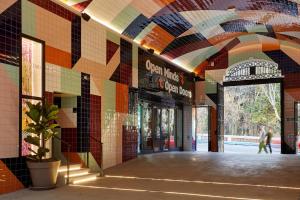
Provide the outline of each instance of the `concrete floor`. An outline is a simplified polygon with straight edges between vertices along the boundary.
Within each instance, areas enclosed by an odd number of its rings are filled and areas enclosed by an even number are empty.
[[[173,152],[171,153],[163,153],[139,156],[139,158],[113,168],[106,170],[107,177],[98,179],[94,181],[78,185],[67,186],[48,191],[37,191],[24,190],[6,195],[0,196],[0,200],[53,200],[74,200],[78,199],[83,200],[91,200],[95,199],[114,200],[118,199],[127,200],[146,200],[150,199],[183,200],[206,199],[259,200],[257,199],[287,200],[300,200],[300,157],[297,155],[244,155],[225,153],[207,153]]]

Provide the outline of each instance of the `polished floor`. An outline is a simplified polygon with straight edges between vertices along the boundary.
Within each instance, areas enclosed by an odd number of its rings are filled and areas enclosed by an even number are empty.
[[[148,200],[152,199],[183,200],[206,199],[258,200],[266,199],[275,200],[300,200],[300,157],[297,155],[272,155],[268,154],[254,155],[244,155],[225,153],[210,153],[172,152],[170,153],[160,153],[140,156],[139,158],[106,170],[106,178],[100,178],[95,181],[75,185],[67,186],[48,191],[36,191],[24,190],[6,195],[0,196],[0,200],[53,200],[73,200],[77,199],[84,200],[102,199],[109,200],[114,200],[118,199],[127,200]]]

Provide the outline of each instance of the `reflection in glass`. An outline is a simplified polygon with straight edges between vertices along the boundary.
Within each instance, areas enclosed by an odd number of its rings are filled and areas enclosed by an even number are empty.
[[[27,117],[26,113],[28,110],[28,106],[26,104],[27,101],[32,102],[30,103],[35,104],[42,101],[37,100],[23,99],[22,99],[22,156],[25,156],[30,154],[30,153],[29,149],[30,145],[24,141],[24,137],[25,138],[27,137],[27,133],[23,131],[27,126],[28,124],[32,122],[32,120],[28,117]]]
[[[161,140],[163,141],[163,150],[168,150],[169,148],[169,114],[168,109],[162,109],[161,122],[162,120],[161,125],[161,138],[162,136]]]
[[[170,108],[169,111],[169,136],[170,134],[169,143],[169,147],[172,149],[176,148],[176,143],[175,126],[175,110],[174,108]]]
[[[175,114],[176,108],[171,108],[161,107],[157,105],[153,105],[152,103],[140,102],[139,105],[139,126],[140,134],[139,145],[140,143],[139,151],[145,151],[149,150],[152,152],[163,151],[167,151],[171,149],[177,149],[177,132],[175,128],[175,118],[176,118]],[[182,124],[181,120],[178,122]]]
[[[151,124],[152,110],[148,103],[141,104],[142,107],[141,112],[141,118],[142,116],[141,123],[141,127],[142,145],[142,149],[152,149],[153,147],[152,133]]]
[[[29,96],[42,97],[42,44],[25,38],[22,38],[22,94],[25,95]]]

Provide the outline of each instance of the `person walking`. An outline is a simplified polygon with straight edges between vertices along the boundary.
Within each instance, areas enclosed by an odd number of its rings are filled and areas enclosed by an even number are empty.
[[[261,152],[263,148],[265,152],[268,153],[265,143],[266,131],[265,133],[264,127],[261,126],[259,129],[259,149],[258,153],[262,153]]]
[[[269,128],[269,130],[266,135],[266,146],[270,147],[269,148],[270,153],[272,154],[272,149],[271,145],[272,137],[273,137],[272,128]]]

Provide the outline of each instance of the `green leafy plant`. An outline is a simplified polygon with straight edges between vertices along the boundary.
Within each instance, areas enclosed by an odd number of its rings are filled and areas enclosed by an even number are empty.
[[[45,147],[46,142],[57,134],[57,132],[55,128],[59,126],[58,124],[54,123],[54,120],[58,119],[57,115],[59,111],[58,106],[54,105],[50,105],[46,102],[43,103],[39,102],[37,104],[33,104],[28,101],[26,103],[29,109],[25,114],[29,117],[31,121],[26,127],[24,131],[28,134],[24,140],[28,143],[32,145],[28,150],[33,153],[27,157],[32,160],[41,162],[46,156],[46,155],[50,150]],[[37,147],[32,149],[32,146]]]

